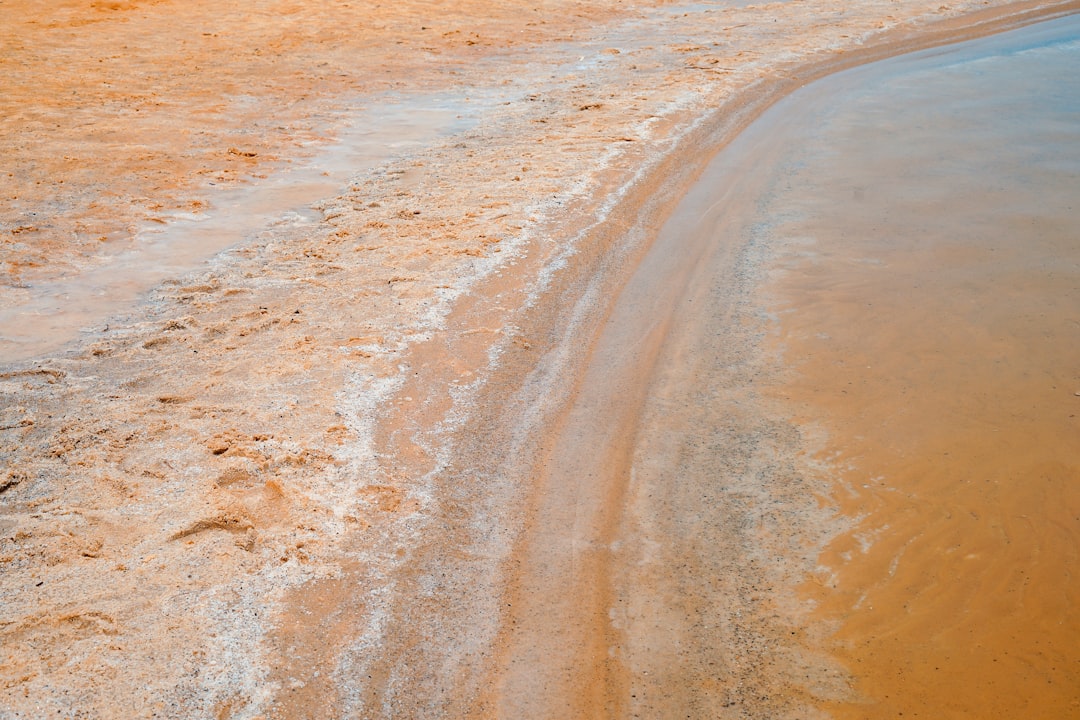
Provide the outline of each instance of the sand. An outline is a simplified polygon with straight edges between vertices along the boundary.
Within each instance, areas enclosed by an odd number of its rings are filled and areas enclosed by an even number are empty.
[[[859,3],[799,2],[753,6],[548,2],[526,7],[485,2],[380,6],[266,2],[233,12],[202,2],[6,4],[2,34],[2,306],[17,308],[48,288],[140,253],[147,229],[213,216],[225,188],[253,191],[315,157],[356,112],[442,94],[469,123],[391,155],[320,198],[315,214],[290,206],[230,249],[145,287],[143,300],[96,316],[93,303],[77,303],[87,322],[35,356],[16,346],[0,369],[0,563],[0,711],[3,717],[376,717],[563,716],[628,712],[626,669],[605,660],[612,624],[566,623],[579,654],[540,656],[557,684],[519,693],[523,651],[552,631],[544,622],[517,632],[548,560],[542,541],[560,529],[544,511],[551,459],[583,382],[580,373],[620,287],[706,159],[773,98],[828,69],[1046,14],[1050,3]],[[739,691],[742,717],[806,709],[818,692],[759,665],[744,673],[776,688],[778,697]],[[731,656],[760,658],[759,642],[733,632]],[[589,617],[603,617],[610,597],[602,587],[584,597]],[[617,527],[602,514],[618,496],[600,488],[595,527]],[[585,657],[590,672],[564,677],[565,657]],[[674,683],[666,707],[685,707],[686,689]],[[589,585],[587,568],[564,588],[575,594]],[[741,558],[746,538],[732,536],[729,557]],[[791,584],[799,560],[772,580]]]

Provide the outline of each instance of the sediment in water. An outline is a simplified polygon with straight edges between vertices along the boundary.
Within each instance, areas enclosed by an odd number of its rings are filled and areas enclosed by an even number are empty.
[[[834,486],[830,496],[852,527],[830,541],[804,593],[820,605],[813,617],[836,626],[826,645],[853,673],[854,702],[829,704],[835,718],[943,715],[973,717],[1067,717],[1077,713],[1078,581],[1066,570],[1077,562],[1080,497],[1074,481],[1080,462],[1076,403],[1080,250],[1077,246],[1080,130],[1075,122],[1080,87],[1072,70],[1080,53],[1080,22],[1072,16],[997,37],[860,70],[814,114],[813,130],[793,134],[794,154],[761,211],[762,232],[773,253],[763,303],[776,309],[776,344],[788,365],[787,379],[774,390],[795,418],[828,434],[814,461]]]

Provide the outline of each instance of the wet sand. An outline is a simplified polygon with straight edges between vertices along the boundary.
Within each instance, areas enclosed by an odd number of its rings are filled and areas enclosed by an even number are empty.
[[[12,161],[4,192],[5,307],[24,302],[41,282],[88,273],[140,242],[138,230],[218,208],[217,182],[236,187],[317,156],[361,109],[392,93],[483,99],[474,123],[392,155],[299,213],[292,207],[214,257],[149,288],[142,301],[92,321],[60,349],[10,357],[0,372],[2,399],[2,704],[7,717],[81,713],[101,717],[465,717],[659,713],[678,707],[701,715],[804,713],[808,700],[837,693],[834,665],[815,657],[811,679],[790,671],[806,664],[798,628],[776,615],[774,599],[793,589],[815,547],[789,528],[809,518],[769,515],[756,482],[799,445],[788,429],[721,409],[741,398],[754,358],[735,355],[724,395],[685,431],[726,427],[719,441],[743,464],[729,498],[688,524],[686,503],[620,485],[630,446],[617,430],[653,413],[642,394],[652,363],[626,372],[613,454],[591,457],[585,437],[574,438],[574,399],[594,402],[586,363],[621,288],[675,204],[714,153],[774,99],[815,76],[871,58],[1000,28],[1076,5],[893,3],[833,4],[539,6],[528,20],[514,6],[462,5],[435,25],[426,5],[406,3],[357,17],[360,8],[267,4],[248,14],[224,17],[203,3],[57,5],[49,16],[24,12],[8,28],[5,148]],[[700,525],[731,529],[709,553],[720,565],[681,564],[664,538],[695,538]],[[719,598],[739,606],[725,618],[694,621]],[[562,457],[559,432],[571,432],[584,467]],[[592,485],[559,484],[593,467],[605,476]],[[233,62],[203,63],[239,49],[252,51]],[[636,582],[669,592],[620,594]],[[544,620],[550,607],[566,609],[562,626]],[[71,89],[92,99],[70,106],[61,101]]]

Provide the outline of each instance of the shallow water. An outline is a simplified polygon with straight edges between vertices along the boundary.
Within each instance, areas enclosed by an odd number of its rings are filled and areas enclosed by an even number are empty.
[[[825,644],[855,676],[853,701],[828,704],[837,717],[1065,717],[1080,714],[1080,578],[1075,571],[1080,545],[1080,154],[1080,18],[1073,17],[992,38],[857,69],[814,86],[802,131],[787,134],[788,156],[759,205],[753,233],[772,258],[762,297],[776,315],[774,340],[793,373],[775,392],[805,428],[825,431],[825,447],[814,457],[837,487],[832,498],[853,528],[830,544],[806,593],[818,603],[817,618],[838,625]]]
[[[205,212],[167,217],[167,224],[142,227],[118,253],[96,258],[94,264],[73,274],[45,280],[24,289],[14,305],[0,309],[0,363],[28,359],[59,350],[85,332],[100,331],[115,314],[131,309],[145,293],[165,279],[196,270],[218,253],[275,228],[313,225],[323,216],[312,204],[342,192],[350,179],[472,125],[489,100],[472,101],[450,94],[386,95],[352,111],[346,122],[336,124],[334,140],[307,149],[307,154],[271,170],[267,176],[233,188],[206,188],[210,206]]]

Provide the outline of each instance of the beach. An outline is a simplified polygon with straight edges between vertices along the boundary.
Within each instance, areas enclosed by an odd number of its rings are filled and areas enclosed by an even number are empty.
[[[838,628],[825,642],[856,675],[854,702],[831,704],[834,717],[867,718],[904,716],[1067,717],[1077,713],[1075,581],[1070,570],[1079,544],[1075,485],[1077,416],[1077,246],[1080,128],[1074,122],[1078,92],[1070,70],[1080,53],[1080,24],[1072,16],[986,39],[911,55],[828,78],[820,94],[832,100],[813,120],[804,121],[775,191],[760,210],[757,241],[770,248],[769,279],[759,287],[775,321],[769,344],[782,354],[788,376],[771,391],[804,434],[823,444],[805,455],[806,472],[831,478],[831,498],[850,527],[830,541],[805,585],[807,597],[820,601],[813,615]]]
[[[852,669],[831,653],[803,586],[844,525],[799,464],[813,442],[749,401],[749,382],[790,376],[759,346],[750,308],[736,307],[707,353],[681,328],[654,326],[643,337],[619,335],[619,317],[680,300],[662,272],[635,297],[631,277],[650,252],[662,252],[665,222],[714,157],[771,104],[814,79],[867,61],[999,31],[1078,9],[1077,3],[571,3],[484,3],[367,5],[266,2],[227,12],[203,2],[3,4],[2,145],[0,384],[0,717],[669,717],[822,717],[851,696]],[[739,506],[644,493],[675,466],[722,459],[742,464]],[[727,269],[721,295],[744,298],[763,261],[702,246],[699,257]],[[711,566],[681,566],[664,539],[719,525]],[[708,397],[694,396],[668,368],[691,368],[703,357],[725,357]],[[700,458],[672,458],[677,442],[705,425],[723,429]],[[676,433],[660,410],[665,400],[690,407]]]

